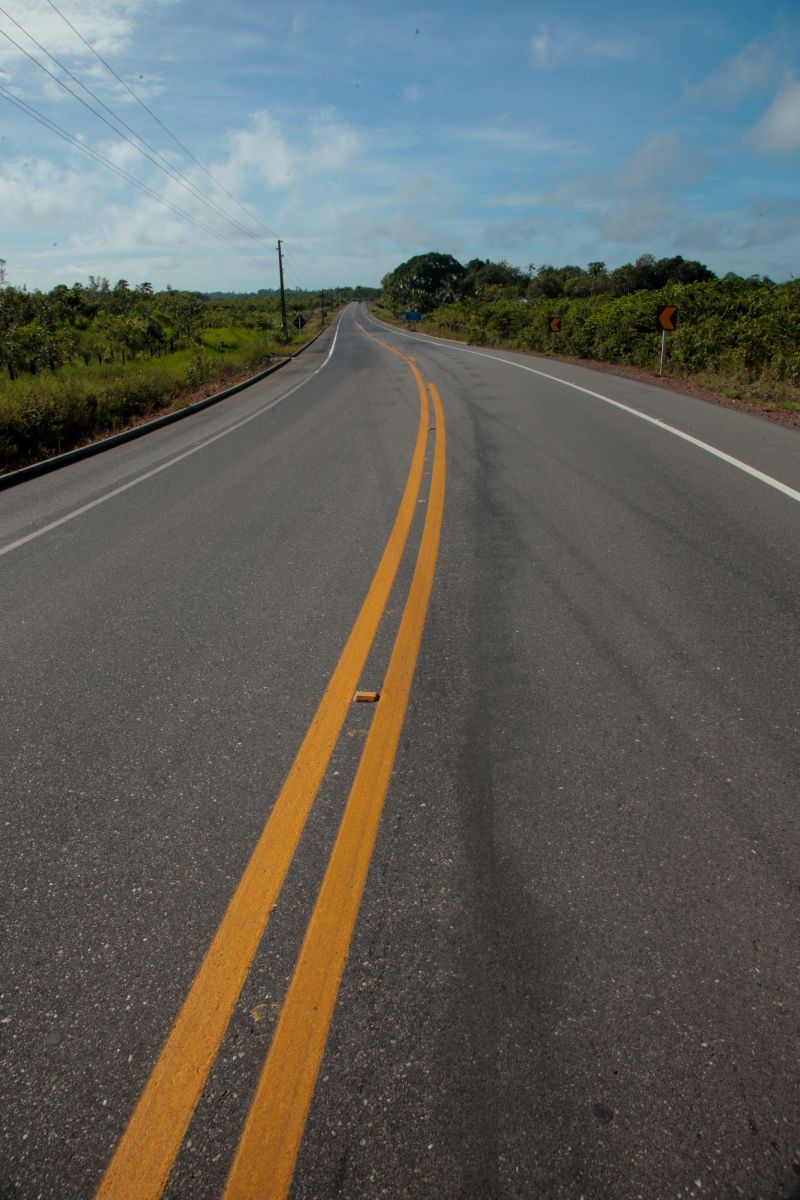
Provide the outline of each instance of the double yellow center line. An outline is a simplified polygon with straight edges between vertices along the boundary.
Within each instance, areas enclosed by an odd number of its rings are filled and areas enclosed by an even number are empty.
[[[408,538],[422,482],[429,422],[427,388],[413,359],[382,343],[407,363],[416,380],[420,404],[419,426],[409,473],[395,522],[365,600],[264,829],[97,1190],[94,1200],[157,1200],[163,1190],[216,1055],[333,752],[382,617]],[[445,431],[441,402],[434,384],[428,384],[436,419],[432,475],[426,513],[414,574],[384,683],[331,856],[224,1193],[225,1200],[277,1200],[288,1192],[358,911],[407,705],[431,591],[443,516],[445,485]]]

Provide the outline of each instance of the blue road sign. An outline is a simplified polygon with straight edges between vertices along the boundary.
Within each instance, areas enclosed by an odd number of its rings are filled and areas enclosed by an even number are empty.
[[[408,322],[419,322],[421,319],[421,313],[418,311],[409,311],[405,313],[405,317],[404,319]]]

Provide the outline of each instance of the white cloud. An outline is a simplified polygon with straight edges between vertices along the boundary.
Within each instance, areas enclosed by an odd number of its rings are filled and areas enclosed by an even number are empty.
[[[93,0],[89,5],[82,1],[65,0],[58,5],[67,19],[96,50],[105,56],[122,53],[129,46],[138,20],[156,9],[167,7],[176,0]],[[53,9],[43,3],[33,4],[19,0],[8,0],[4,7],[19,24],[50,51],[61,58],[93,59],[91,52]],[[4,39],[0,48],[0,63],[19,62],[22,55]],[[11,21],[6,21],[5,26],[15,39],[28,50],[35,53],[35,48]]]
[[[70,219],[80,208],[84,201],[86,184],[85,175],[76,171],[62,170],[47,162],[17,159],[6,162],[0,179],[0,210],[3,214],[3,225],[8,234],[15,232],[27,233],[34,222],[53,227]]]
[[[756,93],[773,81],[780,57],[775,47],[752,40],[737,54],[707,74],[699,83],[685,87],[685,96],[691,101],[706,101],[723,106],[731,105]]]
[[[460,194],[437,175],[419,169],[411,174],[391,172],[385,176],[384,186],[361,196],[344,195],[330,199],[315,217],[312,239],[318,239],[323,252],[335,244],[340,254],[349,258],[386,263],[380,273],[413,254],[435,249],[459,255],[464,249],[458,221]],[[426,204],[420,207],[419,196],[425,196]]]
[[[264,110],[250,114],[248,127],[230,135],[231,152],[227,160],[211,172],[231,190],[237,191],[249,181],[259,179],[272,189],[284,189],[301,179],[345,168],[361,150],[361,138],[351,126],[339,120],[333,111],[327,110],[310,117],[304,127],[287,136],[279,122]]]
[[[348,165],[359,151],[362,141],[353,128],[339,121],[333,112],[326,111],[311,119],[311,140],[306,167],[313,171],[319,169],[341,169]]]
[[[115,166],[127,171],[140,167],[144,160],[142,154],[132,142],[122,140],[98,144],[96,150]]]
[[[540,193],[518,192],[511,192],[496,195],[489,198],[488,203],[491,207],[516,209],[517,208],[528,209],[537,207],[543,202]]]
[[[522,217],[488,224],[481,230],[480,238],[483,255],[488,250],[498,257],[503,258],[516,254],[524,256],[523,261],[529,262],[533,257],[552,261],[554,244],[560,248],[560,261],[569,261],[572,251],[566,248],[574,231],[569,222],[550,215],[545,223],[539,218]]]
[[[20,251],[37,272],[59,271],[58,263],[68,249],[71,263],[79,257],[91,263],[90,272],[118,276],[124,261],[124,275],[166,282],[157,265],[170,250],[186,255],[181,275],[197,271],[196,262],[210,263],[220,254],[232,257],[207,230],[212,230],[259,258],[248,266],[234,255],[231,268],[262,278],[272,270],[272,248],[255,242],[173,179],[168,179],[124,140],[109,140],[91,144],[112,163],[130,173],[207,228],[200,229],[95,163],[77,161],[68,170],[42,161],[20,159],[6,162],[0,181],[0,209],[7,232],[18,234]],[[268,223],[294,239],[295,248],[307,237],[312,211],[316,225],[321,221],[315,179],[332,177],[330,196],[339,188],[336,177],[360,151],[361,139],[331,111],[321,112],[288,131],[268,112],[252,113],[245,128],[230,132],[227,155],[220,161],[208,163],[211,174],[252,208],[263,212],[265,190],[279,195],[268,206]],[[259,238],[267,236],[263,227],[257,229],[230,197],[215,191],[200,168],[179,164],[186,178]],[[344,231],[329,226],[323,216],[322,224],[338,247],[345,243]],[[360,234],[351,229],[354,243]]]
[[[220,171],[211,171],[218,177],[222,177],[227,187],[235,191],[249,178],[259,177],[271,187],[287,186],[295,176],[294,154],[277,121],[266,112],[261,111],[250,115],[250,128],[235,132],[230,138],[231,152],[227,162],[223,164]]]
[[[691,183],[702,177],[707,168],[707,159],[689,151],[679,137],[673,134],[658,133],[649,136],[630,156],[617,177],[618,184],[624,189],[641,189],[653,186],[663,189],[671,189],[680,183]]]
[[[537,153],[574,151],[577,147],[574,141],[559,140],[544,130],[530,124],[523,127],[516,127],[501,121],[490,124],[467,128],[460,132],[466,140],[485,143],[495,149],[505,149],[514,153]]]
[[[621,244],[642,244],[655,237],[669,235],[673,229],[678,206],[672,192],[654,189],[634,194],[616,196],[600,220],[600,228],[604,237]]]
[[[641,53],[644,41],[638,33],[622,32],[600,37],[588,33],[582,29],[566,25],[547,26],[541,25],[537,33],[531,37],[529,46],[532,62],[537,69],[551,68],[558,65],[577,66],[586,59],[604,60],[613,62],[626,61]]]
[[[778,203],[766,199],[751,207],[747,214],[747,231],[745,244],[751,246],[769,245],[778,243],[785,246],[797,241],[800,231],[800,203],[793,201]]]
[[[125,87],[107,76],[104,81],[111,90],[116,102],[121,102],[132,105],[136,103],[136,97],[145,100],[152,100],[162,94],[165,89],[164,76],[151,72],[137,72],[128,75],[126,82],[135,94],[135,96]],[[99,80],[101,72],[96,73]],[[90,74],[89,70],[85,74]]]
[[[542,26],[537,34],[531,38],[530,47],[531,54],[534,64],[540,69],[547,66],[550,55],[551,44],[546,27]]]
[[[671,239],[678,225],[688,219],[689,211],[681,190],[699,181],[710,167],[708,161],[688,151],[681,139],[671,134],[651,134],[640,144],[618,171],[611,173],[593,172],[571,181],[542,198],[542,203],[560,212],[582,213],[601,237],[615,243],[649,248],[648,244],[660,239]]]
[[[13,45],[5,38],[0,38],[0,74],[3,84],[35,105],[40,96],[59,103],[65,100],[65,91],[50,75],[63,77],[68,88],[80,94],[79,86],[65,77],[49,53],[108,102],[132,104],[134,99],[93,54],[91,46],[117,69],[139,96],[152,99],[164,88],[161,77],[149,71],[129,70],[120,59],[132,48],[137,26],[157,16],[177,0],[92,0],[91,4],[77,4],[66,0],[59,6],[75,31],[52,9],[41,1],[24,5],[18,0],[7,0],[3,7],[18,22],[21,29],[8,18],[3,19],[2,26],[18,45]],[[85,46],[75,30],[91,45]]]
[[[750,133],[751,138],[762,151],[777,153],[786,153],[800,149],[800,82],[794,81],[786,85],[777,95],[770,106]]]
[[[143,196],[136,204],[130,207],[121,203],[108,204],[95,212],[95,223],[84,223],[69,236],[69,245],[73,253],[91,254],[101,263],[116,263],[121,257],[145,253],[149,259],[151,252],[191,245],[195,251],[199,240],[209,240],[178,216],[173,214],[156,201]],[[118,268],[104,266],[105,273],[114,274]],[[213,225],[213,217],[206,224]]]

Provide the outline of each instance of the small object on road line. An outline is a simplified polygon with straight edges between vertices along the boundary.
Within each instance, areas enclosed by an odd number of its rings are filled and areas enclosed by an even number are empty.
[[[379,691],[357,690],[353,699],[357,702],[377,702],[381,696]]]
[[[614,1120],[614,1109],[603,1103],[596,1103],[592,1106],[594,1115],[602,1124],[607,1124]]]

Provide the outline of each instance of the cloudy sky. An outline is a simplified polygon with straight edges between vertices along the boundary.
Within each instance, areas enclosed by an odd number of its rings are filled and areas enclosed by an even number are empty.
[[[605,260],[611,268],[644,252],[699,258],[716,270],[785,278],[800,273],[800,7],[791,3],[673,0],[657,3],[582,0],[542,3],[430,0],[424,5],[368,0],[224,0],[2,0],[0,24],[0,248],[9,283],[45,288],[97,274],[198,289],[247,290],[277,285],[275,237],[285,239],[288,285],[377,284],[384,273],[411,255],[433,249],[459,257],[505,258],[517,265]],[[159,119],[160,125],[78,37],[76,30]],[[137,149],[133,130],[148,142],[147,158]]]

